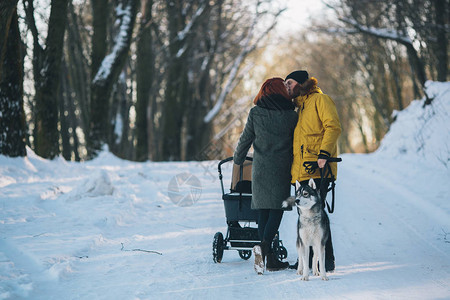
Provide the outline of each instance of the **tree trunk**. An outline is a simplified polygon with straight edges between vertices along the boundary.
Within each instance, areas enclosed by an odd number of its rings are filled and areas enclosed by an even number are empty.
[[[18,0],[3,0],[0,4],[0,63],[0,82],[2,79],[2,65],[6,52],[9,30],[12,18],[16,9],[17,4]]]
[[[3,68],[3,78],[0,82],[0,154],[13,157],[20,156],[26,156],[25,141],[26,130],[25,125],[25,116],[23,108],[23,66],[20,34],[18,24],[18,18],[16,10],[13,10],[8,27],[8,32],[0,32],[0,35],[7,36],[4,52],[5,54],[0,64]]]
[[[435,17],[437,28],[437,44],[436,46],[437,66],[438,75],[437,80],[443,82],[447,81],[448,67],[448,41],[446,31],[446,26],[448,26],[449,19],[450,9],[448,1],[442,0],[434,0],[433,2],[435,13]]]
[[[403,74],[400,70],[400,64],[398,61],[400,55],[398,54],[396,49],[394,49],[393,52],[389,52],[385,55],[390,56],[395,55],[393,56],[397,59],[389,59],[388,57],[389,70],[390,68],[392,74],[389,77],[391,78],[393,95],[395,98],[397,105],[397,109],[401,111],[402,110],[404,109],[403,100],[402,90]]]
[[[186,78],[183,76],[184,72],[183,67],[177,59],[174,59],[169,62],[167,84],[165,93],[163,125],[163,131],[162,135],[163,139],[163,148],[162,150],[163,160],[181,160],[181,133],[183,125],[183,114],[182,109],[189,101],[189,95],[184,93],[186,86]],[[183,97],[183,103],[181,103],[181,97]]]
[[[364,131],[361,118],[358,118],[357,125],[359,131],[361,135],[361,139],[363,144],[365,153],[369,153],[368,143],[367,141],[367,137]]]
[[[221,34],[223,34],[222,20],[222,11],[223,1],[219,0],[214,2],[214,7],[209,7],[201,21],[198,27],[198,37],[202,39],[205,46],[203,60],[193,66],[202,65],[197,71],[198,74],[191,86],[193,98],[192,102],[186,115],[186,160],[204,160],[204,152],[209,150],[208,148],[212,145],[211,140],[213,129],[213,122],[204,122],[205,117],[212,105],[212,97],[216,92],[211,77],[210,72],[214,65],[215,58],[219,44]],[[212,32],[208,25],[212,16],[216,17],[215,28]],[[220,159],[216,155],[207,159]]]
[[[75,108],[78,105],[80,121],[80,126],[85,136],[88,136],[89,112],[89,95],[88,74],[87,60],[84,56],[82,46],[83,42],[80,35],[80,27],[78,24],[77,16],[75,13],[73,5],[70,2],[69,7],[69,20],[67,44],[67,58],[70,74],[69,81],[70,85],[75,93],[74,100],[76,99],[74,104],[72,100],[71,106]]]
[[[122,88],[121,92],[117,93],[118,97],[120,94],[117,113],[116,115],[120,117],[122,124],[121,128],[117,128],[117,130],[121,129],[120,136],[120,140],[118,140],[118,156],[125,159],[132,160],[132,156],[130,152],[130,117],[129,119],[130,113],[131,101],[127,95],[127,89],[126,80],[121,84]],[[130,94],[133,94],[132,90]],[[126,72],[126,70],[123,71]]]
[[[39,42],[39,35],[34,16],[34,7],[33,0],[24,0],[24,6],[26,14],[26,22],[29,29],[32,35],[33,39],[33,74],[34,78],[35,88],[37,90],[40,84],[41,80],[41,76],[40,72],[42,67],[42,63],[44,54],[44,50]]]
[[[411,65],[412,69],[414,70],[414,74],[416,75],[422,87],[423,88],[424,88],[426,80],[425,69],[422,59],[419,57],[417,52],[411,43],[402,43],[406,46],[408,55]]]
[[[60,133],[61,138],[62,154],[65,160],[71,160],[71,150],[70,137],[68,115],[68,103],[72,100],[70,97],[71,93],[71,89],[67,81],[68,72],[65,60],[63,58],[61,69],[62,67],[61,78],[61,84],[59,90],[59,101],[58,99],[59,107]]]
[[[115,41],[113,48],[110,54],[103,58],[101,65],[95,75],[91,84],[91,95],[90,116],[88,146],[88,156],[92,158],[100,151],[102,147],[108,140],[108,136],[110,125],[109,117],[110,113],[109,101],[112,93],[113,87],[117,80],[123,68],[127,58],[131,42],[134,25],[139,4],[139,0],[124,0],[121,4],[121,22],[118,34]]]
[[[70,128],[69,132],[72,139],[73,143],[71,143],[72,149],[74,156],[75,161],[80,161],[79,147],[80,145],[79,139],[77,134],[77,130],[79,123],[83,123],[76,115],[75,111],[77,110],[76,102],[80,101],[77,96],[78,94],[74,91],[74,87],[77,86],[73,83],[74,77],[68,71],[66,78],[70,91],[69,98],[68,96],[69,101],[65,104],[68,112],[69,128]],[[84,113],[82,109],[79,114]],[[84,126],[81,126],[82,131]]]
[[[107,32],[109,17],[110,19],[108,0],[96,0],[91,2],[93,13],[92,17],[93,21],[92,51],[91,56],[91,78],[94,78],[97,72],[101,65],[103,60],[106,55],[107,51]]]
[[[127,148],[129,141],[129,110],[131,105],[129,102],[127,95],[127,86],[126,82],[128,81],[127,74],[127,69],[125,67],[113,89],[111,111],[111,129],[108,140],[109,149],[112,153],[121,158],[129,159]]]
[[[208,66],[196,85],[198,90],[195,94],[193,91],[194,97],[192,103],[189,107],[186,115],[187,121],[185,125],[187,133],[186,134],[186,160],[204,160],[201,158],[202,152],[208,145],[210,141],[212,132],[212,122],[204,123],[203,119],[209,110],[206,99],[210,99],[213,93],[210,80],[209,71],[209,66]],[[218,157],[210,158],[211,159],[220,159]]]
[[[150,102],[151,97],[150,93],[153,81],[153,75],[155,71],[155,67],[154,66],[155,60],[153,51],[151,27],[149,26],[152,19],[152,10],[153,0],[148,0],[142,9],[143,13],[139,38],[137,45],[136,72],[137,97],[136,108],[136,161],[146,161],[149,157],[149,140],[152,140],[152,131],[149,130],[149,123],[153,123],[153,119],[149,119],[152,113],[150,109],[153,105]]]
[[[67,12],[68,0],[52,0],[51,5],[51,10],[43,65],[41,70],[42,78],[41,84],[36,92],[37,125],[37,134],[35,143],[36,153],[45,158],[53,158],[59,154],[58,112],[58,90],[60,82],[61,64],[63,51],[65,29],[67,21]]]
[[[182,13],[182,1],[167,0],[166,4],[168,12],[169,47],[169,52],[167,72],[167,82],[165,90],[165,97],[163,115],[163,146],[162,150],[163,160],[181,160],[181,134],[183,123],[183,109],[189,101],[188,99],[189,95],[185,93],[187,84],[186,71],[186,63],[182,61],[185,56],[186,51],[181,55],[178,54],[183,45],[181,40],[177,38],[178,33],[184,28],[184,17]],[[183,103],[180,101],[183,97]]]
[[[187,6],[184,1],[177,1],[167,0],[166,5],[168,13],[169,49],[167,75],[167,81],[165,89],[165,95],[163,123],[163,148],[162,152],[164,160],[185,160],[191,157],[192,151],[191,147],[194,137],[191,128],[195,128],[201,131],[206,131],[209,125],[198,127],[191,123],[192,119],[192,109],[198,107],[196,101],[203,101],[198,93],[197,78],[201,76],[199,70],[202,64],[199,58],[208,53],[204,53],[204,45],[207,41],[208,31],[207,24],[211,1],[193,1]],[[205,114],[197,111],[195,113],[200,119]],[[203,142],[199,140],[194,141],[198,144]],[[205,26],[201,26],[202,21]]]
[[[34,5],[33,0],[23,0],[24,9],[26,14],[26,18],[25,18],[27,26],[32,35],[33,39],[33,54],[32,58],[33,72],[34,86],[36,92],[39,88],[42,80],[40,72],[42,68],[43,59],[44,55],[44,50],[39,41],[39,35],[34,16]],[[38,132],[38,126],[37,128],[38,119],[36,106],[38,105],[34,102],[34,106],[31,112],[32,116],[32,123],[34,124],[32,133],[34,150],[36,148],[36,144]]]

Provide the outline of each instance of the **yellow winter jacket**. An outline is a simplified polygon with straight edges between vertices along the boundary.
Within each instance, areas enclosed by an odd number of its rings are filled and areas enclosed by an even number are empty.
[[[325,155],[329,157],[337,157],[337,140],[341,132],[341,128],[339,119],[334,101],[327,95],[323,93],[317,85],[317,80],[311,77],[306,83],[302,85],[306,90],[302,91],[302,95],[295,99],[295,103],[298,108],[299,118],[294,132],[293,151],[294,156],[291,171],[292,178],[291,182],[307,180],[311,178],[320,178],[320,173],[318,169],[312,174],[308,174],[303,164],[306,161],[313,161],[317,162],[319,154]],[[330,163],[334,177],[337,178],[337,163]]]

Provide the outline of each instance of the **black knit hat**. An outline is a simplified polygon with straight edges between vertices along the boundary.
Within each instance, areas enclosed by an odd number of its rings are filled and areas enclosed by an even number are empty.
[[[300,84],[302,84],[307,80],[309,76],[307,72],[308,71],[300,70],[299,71],[295,71],[291,73],[286,77],[285,81],[289,79],[292,79],[296,81]]]

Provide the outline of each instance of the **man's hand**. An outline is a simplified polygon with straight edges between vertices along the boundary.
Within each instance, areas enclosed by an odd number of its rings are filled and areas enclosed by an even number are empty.
[[[319,168],[324,168],[325,165],[327,161],[326,159],[318,159],[317,163],[318,163]]]

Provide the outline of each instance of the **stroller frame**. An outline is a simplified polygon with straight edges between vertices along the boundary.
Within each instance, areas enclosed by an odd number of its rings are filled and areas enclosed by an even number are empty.
[[[248,260],[251,256],[253,247],[261,242],[258,233],[258,228],[250,226],[253,223],[258,224],[258,210],[251,210],[251,202],[252,198],[251,189],[251,181],[242,180],[243,176],[243,165],[239,166],[240,170],[239,179],[234,191],[230,186],[230,193],[225,193],[223,182],[223,178],[221,166],[225,163],[232,161],[234,157],[229,157],[220,161],[218,165],[218,170],[225,210],[227,223],[227,232],[224,239],[222,232],[217,232],[214,237],[213,244],[213,261],[219,264],[222,260],[224,250],[237,250],[241,259]],[[275,254],[280,260],[287,257],[287,251],[279,237],[279,233],[277,233],[272,243],[272,248]],[[245,161],[253,162],[253,158],[246,156]],[[243,226],[238,222],[244,222]]]

